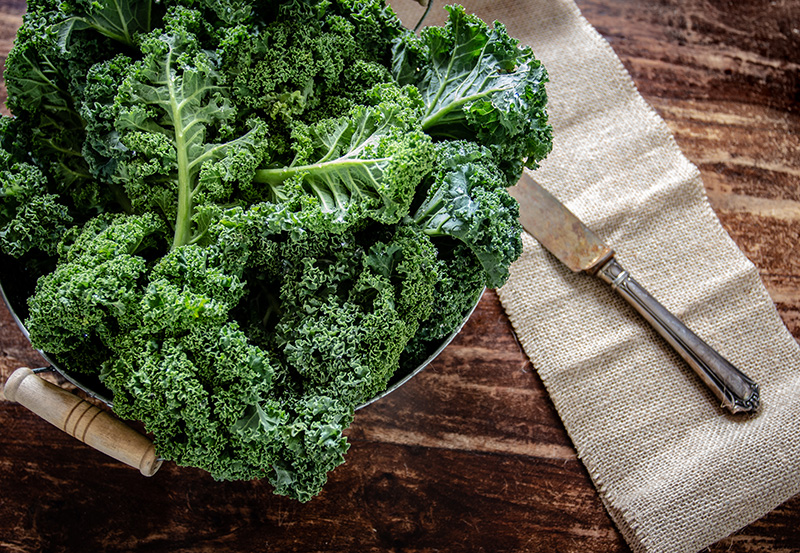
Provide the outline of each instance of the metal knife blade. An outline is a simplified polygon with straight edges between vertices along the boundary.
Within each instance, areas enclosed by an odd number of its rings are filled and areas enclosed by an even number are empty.
[[[525,172],[517,185],[509,189],[510,194],[520,203],[520,221],[526,231],[532,235],[549,251],[572,270],[594,272],[614,255],[614,250],[605,244],[566,207]]]
[[[613,249],[605,244],[568,209],[525,172],[517,185],[509,188],[509,192],[520,203],[520,221],[523,227],[560,261],[574,271],[585,271],[610,284],[675,350],[689,365],[727,409],[733,413],[757,411],[759,404],[759,386],[701,339],[647,292],[617,261]]]

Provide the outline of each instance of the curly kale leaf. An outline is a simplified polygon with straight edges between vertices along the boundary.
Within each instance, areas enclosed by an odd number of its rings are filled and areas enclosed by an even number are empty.
[[[15,257],[20,257],[32,250],[39,250],[49,255],[55,255],[60,238],[73,221],[67,207],[61,203],[59,196],[48,192],[47,181],[37,166],[17,160],[6,150],[0,148],[0,251]],[[4,131],[10,122],[9,118],[3,117],[0,125]]]
[[[439,170],[428,190],[427,195],[414,214],[406,218],[407,222],[417,225],[432,237],[449,237],[467,245],[483,267],[485,285],[491,287],[503,286],[509,275],[509,266],[522,254],[521,228],[518,220],[519,207],[516,201],[506,190],[506,180],[491,161],[491,153],[486,149],[469,142],[439,143]]]
[[[240,107],[255,110],[262,116],[276,122],[277,131],[285,134],[284,125],[297,119],[310,124],[327,117],[338,116],[360,102],[363,92],[374,84],[390,82],[391,76],[381,60],[388,56],[390,42],[400,31],[399,21],[375,13],[380,7],[380,2],[341,2],[358,8],[358,12],[352,13],[337,3],[325,2],[319,3],[293,2],[279,5],[276,19],[263,27],[241,25],[225,28],[219,48],[223,70],[229,77],[234,100]]]
[[[403,354],[403,366],[412,369],[424,362],[443,343],[441,342],[458,329],[485,289],[485,277],[482,265],[477,260],[471,250],[464,243],[456,243],[454,247],[448,248],[440,244],[438,248],[437,271],[438,277],[433,295],[431,315],[422,322],[418,331],[409,342]]]
[[[78,112],[78,103],[83,83],[82,79],[93,62],[103,58],[107,51],[105,45],[92,41],[84,42],[71,53],[64,53],[58,44],[57,24],[63,18],[58,11],[34,7],[26,14],[7,60],[4,76],[9,96],[8,107],[20,123],[14,128],[16,143],[23,144],[47,178],[50,191],[68,195],[78,209],[90,210],[109,201],[108,194],[100,190],[90,174],[81,153],[81,146],[85,140],[84,122]]]
[[[434,151],[430,138],[419,129],[417,97],[409,90],[375,106],[358,106],[343,117],[324,120],[312,126],[299,125],[294,136],[298,149],[296,159],[286,167],[262,168],[256,171],[254,181],[271,186],[273,201],[298,205],[300,222],[313,229],[339,231],[365,219],[391,224],[398,222],[407,213],[417,187],[425,174],[430,171]]]
[[[266,127],[259,121],[250,121],[248,130],[242,135],[235,134],[237,115],[227,96],[228,92],[217,69],[217,58],[211,53],[201,49],[197,38],[183,28],[180,20],[172,22],[170,34],[155,32],[143,38],[140,45],[145,57],[134,63],[117,96],[118,112],[115,127],[125,151],[119,151],[114,179],[123,184],[135,210],[154,210],[162,212],[173,225],[172,249],[197,241],[205,230],[197,224],[198,207],[207,202],[224,203],[232,201],[238,182],[248,182],[264,154]]]
[[[137,216],[119,215],[100,217],[86,224],[71,244],[63,244],[61,260],[54,271],[39,279],[36,286],[36,294],[29,299],[29,316],[26,322],[32,344],[39,349],[56,354],[90,346],[99,340],[108,345],[118,336],[139,325],[139,303],[141,299],[141,280],[147,269],[147,263],[140,253],[153,246],[159,235],[163,234],[163,227],[153,215]],[[93,366],[83,370],[94,370]]]
[[[444,27],[428,27],[423,30],[417,46],[409,46],[410,38],[397,43],[395,50],[394,72],[396,78],[416,84],[426,105],[423,123],[424,130],[436,138],[474,140],[491,148],[511,185],[521,176],[523,165],[534,168],[551,150],[552,134],[545,108],[547,99],[544,87],[547,77],[545,69],[528,47],[520,47],[517,40],[510,38],[502,24],[497,23],[491,29],[479,18],[466,12],[462,6],[448,7],[449,19]]]
[[[327,480],[327,473],[343,463],[349,445],[343,431],[353,421],[353,406],[328,396],[313,393],[286,402],[286,406],[292,414],[287,423],[278,429],[276,442],[279,446],[277,458],[273,463],[268,475],[270,482],[274,487],[276,493],[296,498],[303,502],[308,501],[320,492]],[[267,431],[272,430],[270,423]]]
[[[379,240],[363,241],[348,232],[340,236],[308,235],[300,240],[285,242],[280,253],[286,267],[279,295],[282,310],[275,324],[275,341],[273,347],[296,375],[293,382],[300,382],[305,393],[315,390],[321,394],[339,398],[351,405],[358,405],[383,390],[399,363],[399,356],[423,319],[429,317],[436,278],[436,250],[428,237],[416,228],[400,227],[396,233]]]
[[[114,124],[119,114],[120,106],[115,99],[133,61],[128,55],[118,54],[114,58],[96,63],[88,71],[79,110],[81,116],[85,124],[86,138],[82,148],[82,154],[92,176],[117,191],[117,197],[125,199],[120,202],[126,212],[132,212],[131,202],[125,196],[121,184],[115,183],[113,177],[117,170],[118,161],[128,149],[120,141],[120,136]]]
[[[135,46],[137,35],[149,32],[153,28],[153,24],[158,17],[156,1],[150,0],[116,0],[112,1],[104,0],[69,0],[62,5],[61,9],[70,16],[60,23],[57,28],[59,45],[65,50],[69,49],[72,32],[91,29],[115,41],[128,46]]]
[[[114,410],[121,417],[141,420],[155,436],[155,444],[159,455],[181,464],[206,469],[216,479],[248,479],[266,477],[276,456],[277,442],[267,433],[254,440],[252,430],[249,435],[242,432],[244,423],[256,408],[268,413],[280,424],[287,419],[275,398],[272,383],[273,367],[267,354],[251,344],[233,322],[221,325],[209,324],[197,325],[188,332],[154,341],[147,333],[134,331],[127,339],[127,343],[107,365],[102,375],[103,383],[114,392]]]
[[[58,130],[61,125],[70,128],[81,125],[72,100],[78,91],[80,69],[87,69],[97,58],[89,60],[67,54],[59,47],[57,26],[63,18],[62,13],[33,5],[26,13],[6,63],[4,75],[9,96],[8,105],[14,115],[39,112],[52,118],[53,130]],[[86,55],[91,52],[92,45],[88,43],[84,45]]]

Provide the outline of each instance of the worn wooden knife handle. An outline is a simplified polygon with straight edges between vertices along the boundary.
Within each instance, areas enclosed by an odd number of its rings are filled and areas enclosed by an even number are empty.
[[[698,375],[727,409],[734,413],[756,411],[759,404],[759,386],[728,361],[690,330],[683,323],[656,300],[622,267],[616,259],[613,258],[599,269],[597,276],[608,283],[637,310],[695,371]]]
[[[106,411],[55,385],[39,377],[30,368],[18,368],[7,380],[4,389],[5,397],[11,401],[18,402],[45,420],[90,446],[116,459],[137,469],[145,476],[152,476],[160,468],[162,461],[157,458],[153,444],[149,439]]]

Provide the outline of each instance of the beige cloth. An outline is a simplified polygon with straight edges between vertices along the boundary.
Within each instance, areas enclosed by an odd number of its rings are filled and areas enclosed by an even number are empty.
[[[571,0],[475,1],[462,3],[484,19],[505,21],[510,34],[531,46],[550,72],[549,111],[554,130],[554,150],[535,176],[617,250],[620,261],[662,303],[761,386],[762,407],[758,416],[727,416],[685,363],[604,283],[587,275],[570,273],[526,234],[524,256],[514,265],[511,279],[498,293],[523,346],[542,379],[575,446],[612,518],[635,551],[680,553],[698,551],[754,521],[800,491],[800,348],[781,322],[756,270],[725,232],[708,204],[698,170],[682,155],[663,121],[644,101],[611,48],[580,14]],[[392,3],[408,26],[415,24],[421,8],[396,0]],[[435,5],[426,23],[442,24],[444,11]]]

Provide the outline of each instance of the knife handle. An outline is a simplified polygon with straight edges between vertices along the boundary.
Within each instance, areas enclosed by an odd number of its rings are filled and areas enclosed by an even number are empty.
[[[616,259],[612,258],[598,270],[597,276],[609,284],[633,307],[637,310],[692,368],[727,409],[734,413],[756,411],[759,403],[759,386],[696,335],[645,290],[620,264]]]

